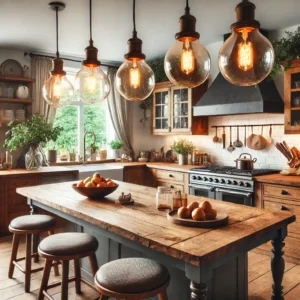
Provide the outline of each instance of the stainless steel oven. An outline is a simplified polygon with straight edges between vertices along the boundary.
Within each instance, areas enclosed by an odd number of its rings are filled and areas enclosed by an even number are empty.
[[[225,201],[238,204],[241,204],[249,206],[254,206],[254,193],[252,192],[248,192],[236,190],[232,190],[220,188],[215,188],[215,197],[214,199]]]
[[[215,195],[214,188],[210,186],[196,185],[190,185],[189,188],[189,194],[192,195],[201,197],[205,197],[213,199],[215,199]]]

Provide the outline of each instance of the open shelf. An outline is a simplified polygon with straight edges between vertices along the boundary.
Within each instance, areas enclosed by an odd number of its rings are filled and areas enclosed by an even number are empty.
[[[300,109],[300,107],[291,107],[291,110],[295,111],[299,111]]]
[[[300,92],[300,88],[294,88],[290,90],[292,91],[290,92]]]
[[[21,77],[17,77],[9,76],[0,75],[0,83],[1,81],[4,82],[14,82],[27,83],[31,83],[35,82],[35,80],[30,78]]]
[[[0,103],[14,103],[25,104],[29,104],[33,103],[33,99],[26,99],[10,98],[0,98]]]

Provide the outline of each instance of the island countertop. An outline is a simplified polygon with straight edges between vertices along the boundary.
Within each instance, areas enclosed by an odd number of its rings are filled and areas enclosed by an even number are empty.
[[[166,213],[157,211],[155,207],[155,199],[156,189],[122,182],[118,182],[119,188],[113,193],[101,201],[89,199],[75,192],[71,186],[71,182],[64,183],[43,185],[30,187],[18,188],[17,193],[50,207],[97,226],[155,250],[197,266],[205,262],[209,262],[232,251],[236,251],[247,243],[253,242],[260,237],[289,224],[295,220],[295,216],[288,212],[263,210],[216,200],[210,200],[214,208],[227,213],[229,217],[229,225],[215,229],[208,229],[184,227],[173,224],[167,220]],[[123,192],[132,194],[135,204],[131,206],[123,206],[117,203],[118,197]],[[200,201],[200,197],[189,196],[187,201]]]

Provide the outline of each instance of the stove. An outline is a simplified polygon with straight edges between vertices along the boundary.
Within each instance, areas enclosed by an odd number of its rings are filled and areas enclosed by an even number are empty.
[[[189,171],[189,191],[191,195],[206,197],[250,206],[254,206],[254,181],[253,177],[255,176],[279,173],[279,170],[262,169],[246,170],[241,170],[228,166],[209,166],[206,168],[194,168]]]

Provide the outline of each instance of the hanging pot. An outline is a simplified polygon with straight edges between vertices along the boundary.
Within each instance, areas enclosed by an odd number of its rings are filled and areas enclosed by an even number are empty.
[[[239,158],[235,160],[236,164],[236,169],[241,170],[253,170],[254,168],[254,164],[257,160],[255,157],[253,160],[251,154],[246,153],[242,153]],[[246,158],[245,154],[246,155],[247,155],[251,158]],[[241,156],[245,155],[244,156],[244,157]]]

